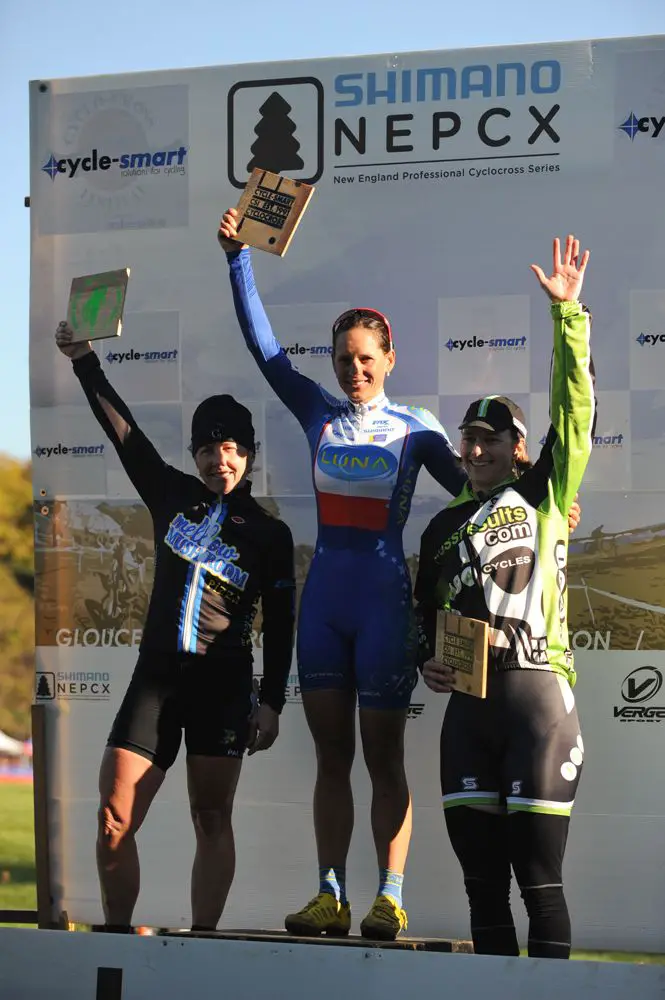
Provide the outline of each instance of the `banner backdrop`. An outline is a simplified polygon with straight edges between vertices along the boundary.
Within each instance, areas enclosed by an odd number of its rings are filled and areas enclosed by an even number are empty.
[[[187,446],[192,409],[208,393],[232,392],[253,410],[260,446],[254,493],[289,523],[296,542],[299,592],[313,552],[315,517],[305,436],[257,372],[238,330],[215,227],[255,164],[316,184],[317,191],[285,259],[254,254],[257,282],[278,337],[301,371],[335,391],[329,348],[331,321],[350,304],[372,305],[391,316],[398,364],[389,387],[396,401],[430,408],[454,438],[469,400],[488,392],[512,394],[528,415],[532,455],[546,431],[552,321],[528,264],[549,265],[552,237],[574,231],[592,252],[584,297],[594,313],[593,347],[598,379],[599,415],[592,457],[581,495],[584,517],[569,550],[570,628],[579,677],[576,693],[586,748],[585,771],[572,821],[566,875],[576,946],[654,950],[665,947],[665,690],[665,461],[665,236],[661,203],[665,170],[665,38],[635,39],[239,66],[34,83],[31,88],[32,228],[31,378],[37,553],[37,699],[49,708],[51,828],[55,907],[77,922],[101,920],[94,856],[98,764],[110,725],[133,669],[153,573],[152,525],[52,339],[75,275],[131,267],[123,336],[97,346],[106,372],[162,455],[179,468],[194,471]],[[270,928],[316,892],[316,859],[311,820],[315,757],[303,716],[295,659],[278,743],[244,764],[236,812],[238,870],[222,925]],[[414,692],[407,730],[407,764],[415,802],[414,836],[404,889],[414,935],[467,936],[468,918],[461,877],[444,832],[438,781],[438,735],[446,701],[420,684]],[[170,774],[139,837],[143,872],[136,923],[189,926],[188,883],[193,847],[182,758]],[[376,890],[376,865],[370,833],[368,781],[361,761],[353,775],[357,815],[348,879],[355,919],[363,915]],[[423,472],[404,537],[410,568],[415,572],[421,532],[448,498]],[[363,601],[363,580],[346,580],[350,602]],[[260,616],[255,627],[256,671],[261,672]]]

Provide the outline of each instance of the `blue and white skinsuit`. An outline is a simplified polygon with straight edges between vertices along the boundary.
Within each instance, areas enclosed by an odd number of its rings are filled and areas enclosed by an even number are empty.
[[[402,546],[402,534],[421,465],[454,497],[466,482],[456,454],[443,428],[428,410],[393,403],[382,393],[365,405],[337,399],[294,367],[273,334],[255,285],[249,249],[227,254],[236,313],[245,341],[268,383],[301,424],[309,442],[318,517],[318,533],[315,551],[302,596],[299,617],[297,652],[301,690],[356,689],[361,708],[396,709],[407,708],[416,679],[416,635],[413,618],[411,584]]]

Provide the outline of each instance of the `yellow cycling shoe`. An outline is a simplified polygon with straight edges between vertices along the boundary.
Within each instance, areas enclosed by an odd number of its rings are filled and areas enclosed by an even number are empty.
[[[309,901],[304,908],[297,912],[286,916],[285,921],[286,930],[290,933],[302,936],[318,936],[324,933],[331,936],[345,936],[349,934],[351,923],[351,910],[348,902],[343,904],[337,900],[335,896],[329,893],[319,893],[316,897]]]
[[[361,936],[369,939],[387,941],[394,941],[400,932],[407,929],[408,923],[406,911],[398,905],[390,896],[378,895],[375,900],[369,912],[360,925]]]

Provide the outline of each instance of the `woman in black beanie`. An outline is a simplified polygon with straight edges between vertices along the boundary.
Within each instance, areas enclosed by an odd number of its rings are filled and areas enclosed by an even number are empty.
[[[101,766],[97,858],[105,923],[100,929],[129,933],[139,889],[139,864],[135,836],[180,747],[183,731],[187,752],[188,792],[197,845],[191,881],[192,929],[215,929],[222,912],[236,866],[231,816],[244,751],[268,750],[276,738],[291,659],[294,621],[293,541],[287,525],[266,513],[252,497],[249,479],[256,449],[251,413],[228,394],[204,399],[192,417],[191,450],[200,479],[166,465],[108,381],[89,343],[73,343],[73,331],[63,322],[55,333],[58,347],[71,361],[93,412],[117,452],[127,474],[151,514],[154,527],[155,577],[137,665],[111,730]],[[259,597],[262,601],[264,676],[257,700],[253,693],[251,630]]]

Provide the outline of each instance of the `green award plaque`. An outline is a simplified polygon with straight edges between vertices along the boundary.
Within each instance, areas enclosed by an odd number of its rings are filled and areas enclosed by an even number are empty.
[[[73,278],[71,286],[67,314],[67,321],[74,333],[74,343],[120,336],[122,328],[122,319],[128,281],[130,273],[129,267],[123,269]]]

